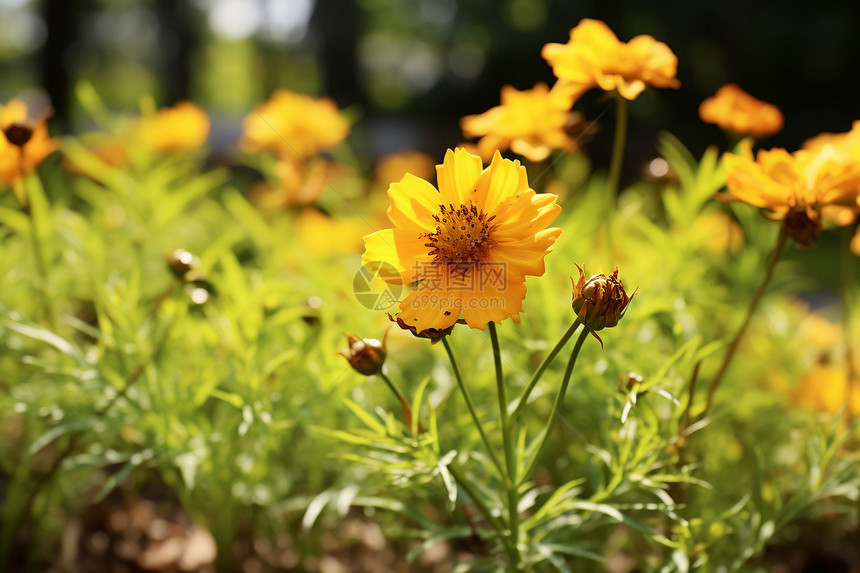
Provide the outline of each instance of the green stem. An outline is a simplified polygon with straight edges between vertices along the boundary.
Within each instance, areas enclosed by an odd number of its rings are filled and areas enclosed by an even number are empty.
[[[389,388],[400,401],[404,414],[407,427],[412,428],[412,416],[411,409],[405,396],[391,381],[384,372],[379,372],[379,375]]]
[[[512,440],[512,429],[509,416],[501,359],[501,354],[499,341],[495,323],[489,321],[488,326],[493,352],[501,425],[506,466],[506,484],[509,519],[510,539],[515,549],[513,565],[518,572],[524,568],[519,553],[519,519],[518,504],[519,500],[517,474],[517,465]]]
[[[604,226],[607,249],[610,261],[613,259],[611,225],[617,199],[619,193],[620,179],[626,142],[628,117],[627,100],[619,94],[616,94],[617,105],[613,145],[607,182],[606,203],[606,210],[604,216]]]
[[[854,301],[854,279],[853,275],[854,255],[851,251],[850,244],[852,237],[852,228],[847,228],[841,229],[842,237],[842,296],[843,300],[842,319],[843,341],[845,348],[845,360],[847,380],[848,400],[847,416],[849,422],[853,419],[854,413],[850,405],[857,376],[854,351],[854,321],[853,317]]]
[[[37,284],[43,300],[43,311],[47,325],[54,329],[54,315],[52,300],[48,288],[49,283],[47,267],[45,262],[44,251],[42,245],[38,220],[40,214],[35,212],[37,208],[32,199],[30,187],[26,182],[26,175],[14,180],[15,193],[22,202],[22,206],[28,217],[30,228],[29,232],[34,262],[37,274]]]
[[[590,331],[588,328],[583,328],[573,348],[557,395],[553,405],[549,420],[547,422],[540,440],[539,446],[530,460],[526,469],[522,475],[522,483],[527,480],[535,469],[540,458],[547,444],[557,417],[559,409],[564,399],[578,355]]]
[[[494,449],[485,432],[475,409],[474,403],[461,375],[447,337],[441,339],[446,351],[457,383],[466,403],[473,420],[491,459],[499,472],[499,475],[504,477],[505,473],[500,461],[495,453]]]
[[[541,378],[545,371],[568,341],[572,336],[580,324],[577,318],[571,325],[547,356],[544,359],[532,376],[527,386],[518,398],[511,416],[511,420],[516,420],[520,411],[527,401],[531,393]]]
[[[504,546],[509,556],[512,560],[517,558],[516,548],[510,544],[510,540],[504,536],[506,530],[504,524],[495,516],[490,508],[466,478],[460,472],[453,463],[448,465],[448,469],[452,476],[461,488],[467,493],[486,520],[496,532],[500,540]]]
[[[705,417],[712,404],[714,395],[738,348],[758,304],[772,276],[774,270],[787,242],[788,236],[785,232],[781,230],[771,259],[760,284],[752,298],[743,322],[730,343],[722,362],[709,387],[704,410],[700,416]]]

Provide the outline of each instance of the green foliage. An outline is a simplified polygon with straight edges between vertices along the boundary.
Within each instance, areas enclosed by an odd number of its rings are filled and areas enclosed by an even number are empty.
[[[79,174],[68,173],[55,161],[0,198],[0,383],[2,501],[0,551],[6,564],[18,562],[22,530],[31,541],[24,562],[38,562],[56,542],[61,514],[75,515],[115,492],[155,485],[215,535],[221,570],[234,570],[232,547],[237,537],[291,535],[311,554],[319,535],[357,509],[385,524],[388,537],[418,540],[403,552],[412,563],[437,543],[457,544],[467,556],[454,570],[491,571],[515,566],[534,571],[600,571],[612,556],[628,556],[644,571],[754,571],[764,551],[796,520],[828,513],[855,516],[860,487],[855,428],[846,415],[817,417],[791,404],[797,381],[818,361],[801,327],[808,313],[793,296],[809,280],[798,265],[781,264],[711,410],[705,406],[708,387],[766,267],[778,230],[750,207],[712,201],[725,184],[718,151],[713,147],[697,160],[671,135],[663,134],[657,145],[675,177],[636,183],[624,191],[610,223],[603,217],[606,183],[602,174],[583,175],[588,162],[570,161],[545,176],[569,188],[557,225],[564,229],[541,278],[530,278],[521,323],[500,326],[502,383],[511,401],[499,412],[491,337],[459,326],[445,343],[459,362],[455,373],[444,350],[393,328],[387,340],[389,377],[408,398],[402,405],[376,377],[363,381],[336,352],[344,347],[343,331],[378,338],[390,324],[384,315],[359,306],[351,290],[361,251],[354,238],[377,225],[381,191],[356,174],[321,198],[333,227],[326,246],[303,235],[303,218],[313,207],[264,210],[225,166],[206,168],[203,153],[162,154],[129,145],[125,165],[113,165],[99,157],[85,136],[64,139],[62,153]],[[562,358],[549,363],[531,392],[531,375],[573,321],[568,280],[577,262],[590,274],[620,268],[620,278],[636,296],[618,327],[601,332],[605,349],[583,333],[576,347],[577,363],[568,379]],[[81,86],[80,99],[107,131],[123,134],[129,124],[104,113],[95,95]],[[174,276],[165,258],[180,247],[196,255],[193,275]],[[570,382],[553,424],[554,395]],[[272,181],[272,165],[261,158],[256,166]]]

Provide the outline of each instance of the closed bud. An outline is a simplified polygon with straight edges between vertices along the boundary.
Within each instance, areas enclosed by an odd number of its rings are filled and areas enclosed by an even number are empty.
[[[644,379],[640,374],[631,371],[620,376],[618,388],[619,392],[627,394],[635,391],[639,395],[644,395],[648,391],[640,392],[637,389],[643,384]]]
[[[189,273],[197,268],[197,259],[189,252],[182,249],[177,249],[166,257],[166,263],[172,274],[177,278],[181,280],[188,280]]]
[[[346,358],[352,368],[356,371],[367,376],[379,374],[382,370],[386,356],[385,346],[384,341],[380,341],[376,339],[361,339],[346,334],[349,347],[348,354],[342,353],[338,353]]]
[[[601,273],[593,276],[586,280],[583,269],[576,264],[579,274],[579,280],[571,279],[573,287],[572,307],[579,319],[603,345],[601,339],[594,333],[607,327],[615,327],[624,314],[630,301],[636,293],[628,297],[622,284],[618,279],[618,272],[617,268],[611,276],[607,276]]]

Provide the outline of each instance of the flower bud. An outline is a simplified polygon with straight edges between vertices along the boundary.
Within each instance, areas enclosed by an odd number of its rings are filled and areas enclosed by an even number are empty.
[[[630,301],[636,293],[628,297],[621,282],[617,278],[618,272],[617,267],[612,275],[608,277],[602,273],[593,276],[586,280],[583,269],[576,264],[579,274],[578,282],[571,277],[573,288],[572,306],[579,319],[603,345],[601,339],[594,333],[604,328],[616,326],[619,321],[624,314]]]
[[[166,257],[166,263],[172,274],[177,278],[181,280],[186,280],[189,273],[195,269],[197,265],[197,259],[189,252],[182,249],[177,249]]]
[[[444,337],[451,333],[456,323],[447,328],[443,329],[430,328],[419,331],[415,326],[408,325],[403,319],[394,317],[389,313],[387,313],[388,317],[391,322],[396,322],[401,329],[409,331],[414,337],[429,339],[432,344],[436,344]]]
[[[382,371],[383,366],[386,356],[384,341],[382,342],[376,339],[360,339],[350,335],[346,335],[349,346],[348,354],[338,353],[346,358],[352,368],[356,371],[367,376],[378,374]]]
[[[639,392],[638,389],[643,383],[645,379],[639,374],[633,371],[620,375],[618,387],[618,391],[627,394],[631,393],[635,390],[638,395],[644,395],[648,391]]]

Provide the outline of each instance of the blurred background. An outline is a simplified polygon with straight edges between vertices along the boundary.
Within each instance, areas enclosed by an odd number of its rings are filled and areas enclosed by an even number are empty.
[[[758,2],[756,8],[740,0],[706,3],[677,0],[644,6],[631,1],[497,0],[90,0],[0,0],[0,100],[5,101],[34,86],[48,91],[54,108],[52,132],[65,133],[86,129],[89,121],[74,98],[74,85],[88,79],[112,110],[135,112],[142,94],[152,94],[160,106],[191,98],[213,115],[212,146],[225,149],[234,146],[242,117],[279,87],[332,97],[356,120],[352,147],[368,159],[409,146],[441,158],[442,150],[463,140],[457,123],[463,115],[482,112],[499,103],[499,90],[505,83],[524,90],[539,81],[554,82],[551,70],[539,54],[545,42],[566,43],[569,31],[583,16],[605,20],[623,42],[639,34],[649,34],[669,45],[679,58],[680,90],[651,90],[631,105],[631,152],[641,147],[643,159],[652,154],[655,131],[667,128],[698,154],[711,142],[725,142],[717,128],[699,121],[698,104],[724,83],[733,82],[760,99],[776,104],[786,114],[786,128],[763,145],[794,148],[821,131],[847,131],[858,114],[860,53],[860,7],[853,1],[805,3]],[[607,105],[594,90],[576,106],[591,120]],[[598,164],[611,145],[608,129],[605,138],[597,138],[588,150]]]

